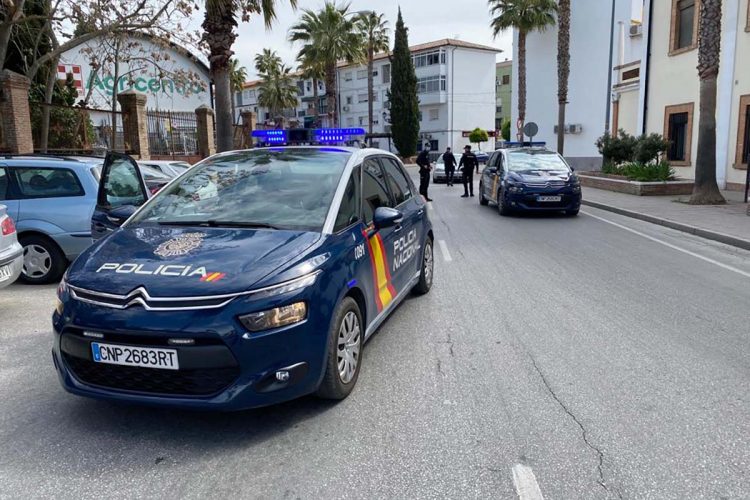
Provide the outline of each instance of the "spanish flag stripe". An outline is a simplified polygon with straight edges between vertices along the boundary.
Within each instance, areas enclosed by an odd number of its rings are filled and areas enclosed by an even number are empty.
[[[393,296],[390,291],[388,285],[386,256],[382,244],[382,240],[377,236],[371,240],[372,244],[371,246],[374,252],[374,257],[376,265],[376,276],[377,292],[384,307],[388,305],[393,299]]]
[[[384,265],[386,276],[386,281],[388,289],[392,297],[396,297],[396,292],[395,288],[392,283],[392,279],[389,266],[387,262],[385,247],[380,234],[376,235],[384,257]]]
[[[367,243],[369,256],[372,268],[373,277],[373,281],[376,289],[375,292],[375,299],[378,312],[382,311],[383,307],[377,288],[377,269],[374,255],[373,246],[371,242],[367,237],[367,233],[365,231],[364,233]]]

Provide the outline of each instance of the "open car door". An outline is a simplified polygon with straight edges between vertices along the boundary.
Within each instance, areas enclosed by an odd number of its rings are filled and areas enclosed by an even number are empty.
[[[101,174],[96,206],[91,220],[92,237],[95,241],[105,236],[119,227],[148,199],[148,192],[137,164],[130,156],[119,153],[109,152],[106,157]]]

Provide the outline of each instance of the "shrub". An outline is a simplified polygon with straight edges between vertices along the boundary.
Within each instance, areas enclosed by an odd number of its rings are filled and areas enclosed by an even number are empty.
[[[634,158],[635,162],[643,164],[648,164],[659,161],[660,156],[666,152],[670,143],[660,134],[653,133],[647,135],[645,134],[640,136],[637,141]]]
[[[510,119],[506,119],[502,124],[501,135],[503,140],[508,141],[510,141],[511,128],[511,124]]]
[[[668,162],[651,163],[645,164],[637,162],[632,162],[615,167],[618,174],[626,177],[626,179],[644,182],[659,181],[664,181],[673,180],[675,171],[670,166]]]
[[[605,164],[610,163],[616,165],[626,162],[633,162],[635,155],[635,151],[638,139],[628,134],[624,130],[620,130],[616,137],[611,136],[608,132],[596,140],[596,145],[603,158]]]

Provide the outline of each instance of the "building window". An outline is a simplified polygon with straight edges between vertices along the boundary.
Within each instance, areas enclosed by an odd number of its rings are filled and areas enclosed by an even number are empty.
[[[439,120],[439,109],[437,108],[433,109],[430,109],[429,112],[429,117],[430,121],[435,121]]]
[[[368,118],[367,116],[361,116],[358,118],[358,122],[360,126],[367,124]]]
[[[498,114],[502,114],[502,106],[496,106],[496,113]]]
[[[747,168],[750,161],[750,95],[740,96],[737,148],[736,153],[735,166],[739,168]]]
[[[304,85],[304,81],[300,80],[298,80],[297,83],[298,91],[298,95],[300,96],[304,96],[305,89]]]
[[[363,70],[358,70],[357,73],[357,79],[359,80],[368,78],[367,77],[367,70],[365,69]]]
[[[368,94],[366,93],[361,93],[359,94],[358,95],[358,103],[367,103],[368,101]]]
[[[350,71],[348,71],[344,73],[344,80],[347,81],[352,81],[352,72]]]
[[[386,64],[382,66],[382,83],[385,84],[389,84],[391,80],[391,66],[390,64]]]
[[[505,85],[511,84],[510,83],[510,75],[503,75],[502,78],[502,84]]]
[[[353,97],[351,96],[346,96],[346,103],[347,105],[351,105],[353,102]]]
[[[675,55],[695,49],[697,45],[700,0],[673,0],[672,7],[671,25],[670,46],[670,55]]]
[[[635,68],[630,70],[622,72],[622,80],[625,81],[638,78],[640,74],[640,68]]]
[[[680,105],[670,106],[665,107],[665,114],[664,135],[670,142],[670,146],[667,152],[667,158],[673,166],[691,166],[692,139],[693,121],[694,103]]]
[[[307,92],[311,92],[312,90],[312,83],[309,81],[307,81],[306,84],[306,90]]]
[[[417,79],[418,89],[418,93],[426,93],[442,91],[446,91],[446,76],[436,75],[432,76],[420,78]]]
[[[415,68],[439,64],[445,64],[445,52],[441,50],[437,50],[431,52],[418,54],[412,56],[413,63]]]

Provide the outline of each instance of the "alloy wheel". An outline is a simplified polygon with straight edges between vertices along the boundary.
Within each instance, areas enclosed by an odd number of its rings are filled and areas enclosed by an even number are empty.
[[[360,341],[361,331],[358,315],[353,311],[348,311],[340,325],[337,343],[338,351],[338,355],[337,360],[339,376],[344,385],[350,383],[356,374],[360,356]]]
[[[50,272],[52,265],[52,257],[46,248],[40,245],[32,244],[24,247],[24,254],[23,270],[24,275],[30,278],[41,278],[45,276]]]
[[[427,242],[423,261],[425,282],[429,288],[431,287],[433,278],[433,272],[434,262],[432,246],[431,242]]]

